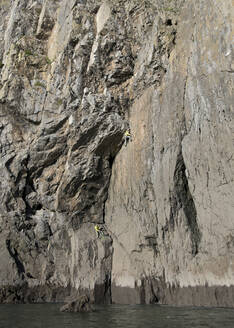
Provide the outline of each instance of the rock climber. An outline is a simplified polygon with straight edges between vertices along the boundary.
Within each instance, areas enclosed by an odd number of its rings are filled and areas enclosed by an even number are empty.
[[[97,234],[97,238],[99,238],[101,234],[102,229],[101,229],[99,225],[96,224],[95,226],[95,230]]]
[[[129,130],[126,130],[125,134],[124,132],[124,140],[125,148],[127,145],[128,141],[132,140],[131,139],[131,135]]]

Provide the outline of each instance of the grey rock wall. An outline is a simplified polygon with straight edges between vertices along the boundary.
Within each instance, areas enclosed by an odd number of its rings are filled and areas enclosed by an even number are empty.
[[[185,4],[181,12],[174,47],[168,59],[167,70],[159,87],[146,88],[141,96],[134,103],[130,111],[129,120],[133,138],[127,148],[121,149],[116,159],[113,167],[108,200],[106,204],[106,220],[113,237],[113,257],[112,280],[113,287],[112,298],[118,302],[124,298],[126,302],[150,302],[154,300],[175,304],[218,305],[233,305],[233,258],[233,248],[232,241],[234,212],[233,207],[233,76],[231,38],[231,2],[226,2],[221,7],[219,2],[196,1]],[[139,67],[144,65],[144,57],[139,59]]]
[[[0,272],[0,302],[48,301],[63,300],[67,296],[88,292],[92,302],[158,303],[233,306],[233,155],[232,34],[232,1],[136,1],[80,1],[62,0],[12,1],[4,0],[0,5],[0,166],[1,201],[0,206],[0,245],[1,263]],[[105,226],[110,235],[97,240],[94,228],[95,223]],[[127,128],[131,129],[132,138],[127,147],[123,146],[123,135]]]

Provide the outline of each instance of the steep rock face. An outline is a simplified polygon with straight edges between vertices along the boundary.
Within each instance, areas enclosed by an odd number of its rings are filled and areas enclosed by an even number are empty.
[[[231,305],[233,289],[233,205],[232,200],[233,186],[232,95],[231,0],[222,4],[218,1],[85,1],[65,0],[47,1],[5,0],[0,6],[0,57],[1,83],[0,96],[1,168],[0,243],[1,265],[0,278],[1,287],[0,300],[11,302],[47,300],[62,300],[68,294],[89,291],[91,300],[97,302],[153,302],[187,304]],[[105,223],[109,236],[97,240],[94,230],[94,223]],[[129,126],[133,137],[126,147],[122,146],[123,134]]]
[[[120,147],[126,123],[122,117],[113,95],[104,88],[104,80],[94,80],[89,59],[95,38],[95,15],[100,5],[91,2],[86,5],[70,1],[14,1],[11,5],[5,1],[2,10],[4,37],[2,41],[3,48],[1,72],[1,191],[1,252],[3,259],[1,270],[2,300],[17,301],[52,300],[61,299],[73,290],[92,290],[92,299],[109,302],[109,287],[112,251],[110,238],[106,238],[104,242],[97,241],[94,229],[94,223],[103,223],[104,210],[113,159]]]
[[[231,2],[224,3],[196,1],[185,4],[181,12],[175,47],[170,55],[168,67],[160,87],[147,88],[131,108],[129,118],[133,139],[126,148],[121,150],[116,159],[113,167],[108,200],[106,204],[106,221],[113,236],[112,301],[144,301],[149,302],[153,300],[180,304],[233,305],[233,252],[232,236],[233,226],[233,109],[231,47]]]

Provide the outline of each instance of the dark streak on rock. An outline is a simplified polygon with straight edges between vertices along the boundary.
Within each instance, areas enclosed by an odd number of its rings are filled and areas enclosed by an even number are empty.
[[[22,280],[24,279],[25,268],[24,267],[23,263],[20,261],[18,252],[17,251],[14,247],[12,249],[11,244],[11,242],[8,238],[6,241],[6,246],[8,251],[10,255],[13,259],[16,265],[19,276],[21,276]]]
[[[178,218],[178,214],[181,208],[185,215],[187,221],[187,225],[190,230],[191,235],[192,247],[192,254],[195,256],[198,252],[199,244],[201,240],[201,233],[198,226],[197,221],[197,214],[195,205],[191,194],[189,189],[188,182],[185,172],[186,168],[181,149],[178,155],[174,173],[174,189],[171,196],[171,205],[170,218],[169,222],[171,227],[175,230],[176,221]]]

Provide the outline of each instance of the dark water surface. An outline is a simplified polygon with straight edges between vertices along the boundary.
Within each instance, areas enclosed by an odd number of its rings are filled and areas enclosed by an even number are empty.
[[[192,328],[194,327],[223,328],[227,327],[234,328],[234,309],[212,308],[189,308],[146,305],[130,306],[120,305],[102,306],[96,307],[96,311],[90,313],[78,314],[62,313],[58,311],[61,305],[55,304],[35,304],[33,305],[0,305],[0,328],[98,328],[116,328],[120,327],[127,328]]]

